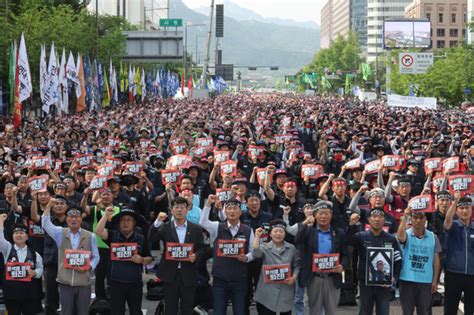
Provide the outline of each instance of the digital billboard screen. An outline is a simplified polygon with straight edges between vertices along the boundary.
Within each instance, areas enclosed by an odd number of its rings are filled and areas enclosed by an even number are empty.
[[[409,20],[388,20],[384,22],[384,26],[383,39],[384,49],[404,48],[431,49],[431,21]]]

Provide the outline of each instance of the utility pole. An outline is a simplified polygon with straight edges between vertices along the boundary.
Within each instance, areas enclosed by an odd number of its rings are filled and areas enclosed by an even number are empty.
[[[212,31],[212,22],[214,11],[214,0],[211,0],[211,5],[210,10],[209,21],[207,38],[205,52],[205,58],[202,77],[202,82],[203,86],[205,86],[207,81],[207,73],[209,65],[210,55],[210,47]]]

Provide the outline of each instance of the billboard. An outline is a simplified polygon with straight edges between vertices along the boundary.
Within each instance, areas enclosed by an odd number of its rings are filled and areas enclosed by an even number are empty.
[[[431,22],[428,20],[414,20],[407,19],[403,20],[384,20],[383,39],[383,43],[384,49],[405,48],[427,49],[431,48]]]

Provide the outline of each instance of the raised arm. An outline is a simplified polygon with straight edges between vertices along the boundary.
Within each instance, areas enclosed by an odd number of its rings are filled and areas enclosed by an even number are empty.
[[[210,209],[213,203],[217,202],[217,196],[215,195],[209,195],[205,205],[203,209],[202,210],[200,219],[199,223],[203,229],[205,229],[210,235],[211,240],[214,241],[214,240],[217,236],[219,222],[211,221],[209,219],[209,215]]]
[[[444,226],[445,230],[449,231],[451,229],[453,221],[454,216],[456,211],[457,203],[461,197],[461,195],[460,191],[456,191],[454,195],[454,199],[445,216]]]

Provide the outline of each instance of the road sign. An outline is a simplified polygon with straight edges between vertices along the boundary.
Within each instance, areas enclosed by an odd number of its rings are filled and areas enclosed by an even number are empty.
[[[401,52],[403,53],[399,53],[399,70],[400,74],[422,74],[427,72],[428,68],[434,63],[433,53],[405,53]]]
[[[181,19],[160,19],[160,27],[182,27],[183,25],[183,20]]]

